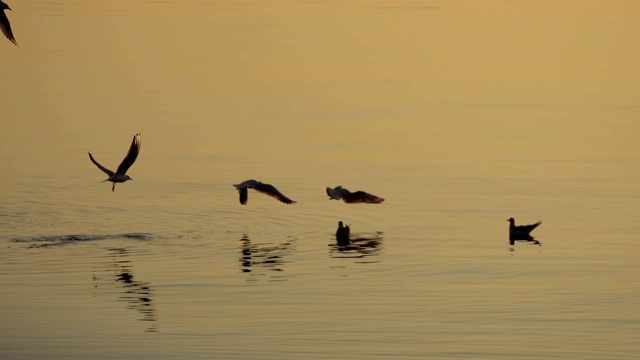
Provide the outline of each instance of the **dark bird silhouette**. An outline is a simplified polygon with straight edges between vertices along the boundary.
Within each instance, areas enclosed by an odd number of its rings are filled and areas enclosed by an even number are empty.
[[[11,10],[11,8],[5,3],[0,0],[0,10],[2,10],[0,13],[0,29],[7,38],[8,39],[17,46],[18,45],[12,32],[9,20],[4,10]]]
[[[238,190],[240,203],[243,205],[247,205],[248,195],[248,189],[250,188],[275,198],[283,203],[288,204],[294,204],[297,202],[290,199],[284,195],[273,186],[269,184],[266,184],[256,180],[250,179],[252,180],[247,180],[239,184],[232,185]]]
[[[114,192],[116,183],[126,182],[128,180],[133,180],[130,176],[126,175],[127,171],[135,161],[140,151],[141,143],[141,134],[135,134],[132,142],[128,152],[126,156],[118,167],[116,172],[111,171],[100,164],[95,160],[90,151],[89,154],[90,160],[101,170],[107,174],[110,177],[102,182],[110,181],[113,183],[112,190]]]
[[[339,246],[346,246],[350,244],[350,228],[348,225],[344,226],[342,221],[339,221],[338,226],[338,228],[336,232],[336,239]]]
[[[509,234],[510,240],[533,240],[533,238],[530,234],[535,228],[541,224],[541,220],[534,224],[517,226],[516,227],[514,218],[510,218],[506,221],[510,221],[509,230]]]
[[[357,191],[353,193],[339,185],[333,189],[329,187],[326,188],[326,192],[330,199],[338,200],[342,199],[346,203],[362,203],[377,204],[382,203],[384,199],[374,195],[367,193],[363,191]]]

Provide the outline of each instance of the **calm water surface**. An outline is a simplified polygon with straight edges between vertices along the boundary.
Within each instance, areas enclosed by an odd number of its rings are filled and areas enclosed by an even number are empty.
[[[640,354],[640,265],[638,261],[640,157],[639,147],[640,83],[640,9],[632,2],[369,1],[271,2],[200,1],[196,2],[116,1],[112,2],[39,1],[10,3],[9,17],[20,48],[1,40],[3,85],[0,89],[0,162],[4,176],[0,177],[0,357],[8,359],[162,359],[439,358],[636,359]],[[134,180],[111,188],[87,157],[88,150],[107,167],[116,168],[136,132],[142,133],[142,151],[129,173]],[[241,206],[232,184],[253,178],[270,183],[299,203],[288,206],[251,191],[248,206]],[[328,200],[323,188],[339,185],[385,197],[382,205],[350,204]],[[533,233],[540,243],[507,241],[508,217],[522,224],[544,221]],[[338,220],[352,225],[354,244],[342,250],[334,243]]]

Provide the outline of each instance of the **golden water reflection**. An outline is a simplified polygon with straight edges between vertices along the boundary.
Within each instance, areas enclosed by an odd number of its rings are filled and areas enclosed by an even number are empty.
[[[384,237],[384,233],[380,231],[377,231],[373,233],[354,233],[352,234],[348,245],[339,245],[334,236],[329,244],[329,253],[332,258],[342,258],[363,259],[380,255],[382,254]],[[370,258],[367,262],[378,262],[381,260],[373,261]]]
[[[285,266],[287,262],[286,258],[295,250],[296,240],[292,238],[283,241],[279,243],[257,243],[253,242],[248,234],[244,234],[240,239],[240,255],[239,260],[241,271],[252,275],[247,281],[255,281],[261,276],[267,275],[270,281],[281,281],[286,280],[285,276],[273,274],[285,271]]]
[[[110,262],[101,264],[102,269],[94,269],[93,281],[96,294],[104,295],[107,290],[114,287],[120,291],[117,296],[117,300],[125,303],[127,309],[136,311],[138,314],[137,320],[147,323],[146,332],[158,332],[159,321],[157,311],[154,300],[154,290],[150,283],[136,279],[134,275],[133,266],[129,257],[129,251],[125,248],[110,248],[109,251]]]

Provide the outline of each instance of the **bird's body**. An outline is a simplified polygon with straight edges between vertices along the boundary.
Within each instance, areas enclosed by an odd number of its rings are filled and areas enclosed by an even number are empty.
[[[524,225],[516,226],[514,218],[510,218],[506,221],[510,221],[509,230],[509,235],[511,240],[533,240],[530,234],[535,228],[541,224],[541,221],[538,221],[537,223],[529,225]]]
[[[382,203],[384,199],[374,195],[367,193],[363,191],[357,191],[353,193],[339,185],[334,188],[327,187],[326,192],[330,199],[338,200],[342,199],[346,203],[362,203],[377,204]]]
[[[350,244],[350,227],[347,225],[345,226],[342,221],[339,221],[338,226],[338,228],[336,232],[336,239],[339,246],[346,246]]]
[[[8,18],[4,10],[11,10],[11,8],[5,3],[0,0],[0,29],[7,38],[8,39],[17,46],[18,45],[12,32],[11,26]]]
[[[103,182],[109,181],[113,183],[112,190],[113,192],[115,189],[115,184],[125,182],[129,180],[134,180],[128,175],[126,175],[126,172],[135,161],[139,153],[141,145],[141,134],[135,134],[132,143],[126,156],[118,167],[116,173],[110,170],[100,164],[95,160],[90,152],[89,153],[90,160],[101,170],[106,173],[109,177],[105,180]]]
[[[239,194],[239,200],[242,205],[246,205],[248,200],[248,190],[250,188],[275,198],[281,202],[287,204],[294,204],[297,202],[290,199],[284,195],[273,186],[269,184],[263,183],[259,181],[251,179],[252,180],[247,180],[239,184],[232,185],[238,190]]]

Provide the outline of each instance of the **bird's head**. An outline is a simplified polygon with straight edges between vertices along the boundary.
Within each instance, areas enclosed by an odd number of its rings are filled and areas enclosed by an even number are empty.
[[[126,180],[134,180],[128,175],[126,175]]]
[[[514,224],[515,221],[514,218],[510,218],[505,221],[507,221],[511,223],[512,224]]]

